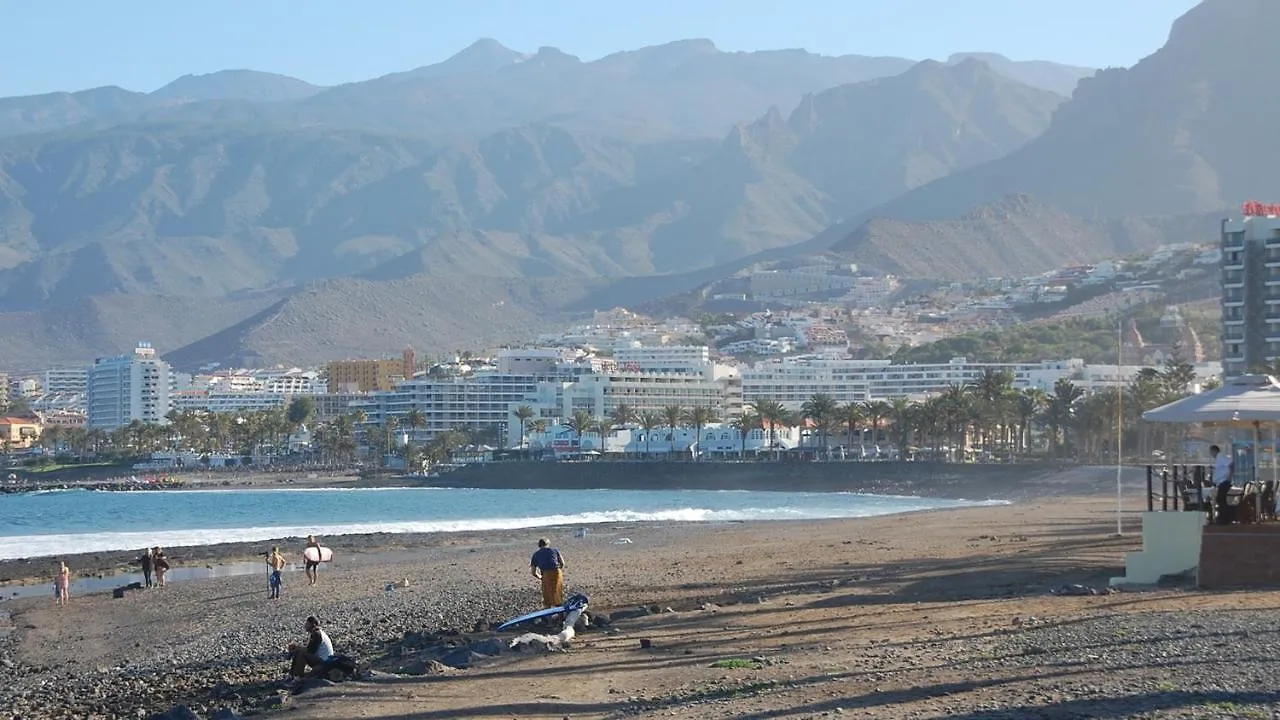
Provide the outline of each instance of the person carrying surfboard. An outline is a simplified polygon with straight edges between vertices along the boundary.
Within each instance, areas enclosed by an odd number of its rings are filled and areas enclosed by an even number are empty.
[[[564,599],[564,569],[565,565],[561,553],[556,549],[549,546],[549,540],[541,537],[538,541],[538,550],[533,553],[530,566],[532,576],[541,580],[542,596],[544,606],[548,608],[562,606]]]
[[[318,539],[313,535],[309,535],[307,542],[307,546],[304,552],[305,572],[308,579],[308,584],[312,586],[316,585],[318,580],[318,569],[321,559],[321,552]]]

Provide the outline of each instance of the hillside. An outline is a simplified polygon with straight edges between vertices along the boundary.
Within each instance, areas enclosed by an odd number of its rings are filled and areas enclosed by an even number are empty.
[[[775,107],[753,123],[735,126],[714,154],[684,171],[609,193],[602,199],[601,208],[567,227],[595,232],[608,232],[648,244],[654,271],[661,273],[724,262],[754,252],[788,245],[807,239],[843,215],[870,207],[941,176],[1009,153],[1044,131],[1061,97],[1012,81],[974,59],[950,65],[927,61],[893,77],[841,86],[804,98],[787,119]]]
[[[1021,191],[1078,215],[1113,217],[1221,210],[1252,198],[1268,200],[1280,196],[1280,181],[1270,168],[1280,161],[1280,149],[1272,140],[1272,118],[1280,111],[1280,97],[1258,92],[1252,78],[1275,76],[1280,70],[1280,58],[1268,45],[1280,30],[1280,4],[1270,0],[1205,0],[1175,22],[1165,46],[1130,69],[1108,69],[1081,81],[1071,101],[1060,106],[1049,129],[1034,141],[1006,157],[942,179],[903,195],[875,211],[877,215],[910,219],[946,219],[1007,194]]]
[[[719,146],[693,142],[631,143],[546,124],[513,128],[475,140],[434,140],[356,131],[259,131],[236,125],[166,124],[0,140],[0,309],[38,308],[42,302],[111,293],[153,293],[214,298],[241,291],[294,287],[315,280],[353,275],[386,280],[410,275],[512,277],[620,277],[710,265],[802,240],[821,230],[843,207],[865,207],[947,173],[1014,150],[1044,129],[1060,97],[1010,81],[974,59],[953,65],[927,62],[897,76],[833,89],[805,99],[786,122],[775,109],[750,126],[737,126]]]
[[[1163,244],[1198,243],[1214,237],[1222,215],[1213,213],[1107,220],[1084,219],[1064,213],[1025,195],[1012,195],[975,209],[956,221],[907,221],[879,218],[871,220],[830,247],[830,251],[870,272],[894,274],[902,277],[968,281],[976,277],[1016,276],[1153,249]]]
[[[227,365],[290,364],[318,364],[335,358],[376,356],[397,353],[407,344],[426,351],[449,352],[456,348],[474,348],[532,340],[538,333],[560,328],[571,318],[564,308],[604,281],[589,279],[531,279],[416,276],[400,280],[380,282],[351,279],[330,280],[307,287],[241,321],[186,346],[162,348],[167,360],[180,368],[195,368],[213,361]]]

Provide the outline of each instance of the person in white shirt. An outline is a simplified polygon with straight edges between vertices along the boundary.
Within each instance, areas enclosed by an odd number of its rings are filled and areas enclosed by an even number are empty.
[[[309,635],[309,642],[307,646],[290,645],[288,649],[291,656],[291,665],[290,674],[294,677],[303,677],[309,669],[321,666],[334,655],[333,642],[322,628],[318,619],[314,616],[309,616],[305,622],[305,628]]]
[[[1229,522],[1229,518],[1226,512],[1228,495],[1232,487],[1233,473],[1234,468],[1232,458],[1227,454],[1223,453],[1218,445],[1211,445],[1210,454],[1214,464],[1213,479],[1217,486],[1216,501],[1219,523]]]

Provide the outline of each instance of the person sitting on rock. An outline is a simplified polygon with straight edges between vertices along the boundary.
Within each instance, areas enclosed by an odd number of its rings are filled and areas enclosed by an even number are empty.
[[[299,678],[304,677],[310,669],[320,667],[334,655],[333,643],[327,634],[322,628],[319,620],[314,616],[308,616],[305,622],[305,628],[309,635],[309,643],[304,647],[292,644],[287,648],[291,658],[291,668],[289,673],[292,677]]]

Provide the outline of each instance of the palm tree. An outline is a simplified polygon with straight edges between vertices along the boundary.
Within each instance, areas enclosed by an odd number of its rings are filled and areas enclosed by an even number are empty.
[[[658,427],[662,427],[664,422],[664,418],[663,414],[655,411],[645,411],[640,414],[638,421],[645,434],[645,454],[647,458],[650,453],[650,441],[653,431]]]
[[[1037,388],[1026,388],[1017,394],[1014,404],[1018,422],[1018,436],[1015,449],[1021,452],[1026,452],[1030,447],[1032,421],[1040,415],[1048,403],[1048,396],[1044,391]]]
[[[802,404],[801,411],[804,417],[812,420],[815,426],[819,430],[821,446],[824,455],[828,455],[828,430],[839,406],[832,396],[824,393],[816,393]]]
[[[518,446],[521,450],[524,448],[526,439],[525,434],[526,423],[535,416],[535,411],[528,405],[519,405],[513,412],[514,417],[519,421],[520,427],[520,434]]]
[[[573,416],[566,425],[574,431],[578,441],[578,450],[580,454],[582,450],[582,436],[586,433],[590,432],[596,425],[595,420],[589,412],[583,409],[580,409],[574,412]]]
[[[889,408],[888,419],[895,429],[896,443],[898,447],[899,457],[905,457],[912,424],[916,410],[916,405],[908,398],[899,396],[892,398],[889,402]]]
[[[874,400],[866,402],[863,408],[866,418],[870,421],[872,433],[872,443],[878,443],[877,438],[882,422],[893,414],[893,407],[890,403],[883,400]]]
[[[976,418],[981,429],[983,445],[987,450],[991,450],[990,441],[995,426],[1004,424],[1009,398],[1014,392],[1013,387],[1014,375],[1010,371],[985,368],[972,386],[973,395],[981,401]]]
[[[684,408],[678,405],[670,405],[663,407],[662,412],[667,426],[670,430],[670,441],[672,452],[667,454],[669,458],[673,453],[674,455],[677,431],[680,426],[685,415]]]
[[[855,402],[839,406],[834,413],[834,419],[838,424],[842,425],[848,436],[848,445],[852,447],[854,440],[865,417],[862,406]]]
[[[1068,378],[1059,378],[1055,383],[1053,391],[1049,396],[1044,416],[1046,426],[1050,432],[1051,446],[1056,457],[1059,453],[1061,445],[1065,443],[1064,431],[1070,426],[1076,411],[1076,405],[1084,394],[1084,391],[1076,386]]]
[[[712,408],[704,406],[697,406],[692,408],[686,413],[685,418],[689,425],[695,428],[695,445],[696,451],[694,455],[694,461],[699,460],[701,453],[701,448],[700,444],[701,440],[703,426],[718,421],[718,414],[716,410]]]
[[[740,453],[740,459],[745,459],[747,436],[750,431],[762,428],[761,421],[759,416],[747,410],[743,412],[741,416],[732,421],[731,426],[738,430],[740,437],[741,446]]]
[[[775,430],[778,425],[787,423],[789,414],[785,407],[780,402],[763,398],[753,402],[750,406],[760,418],[762,423],[767,429],[767,438],[770,451],[775,451]]]

